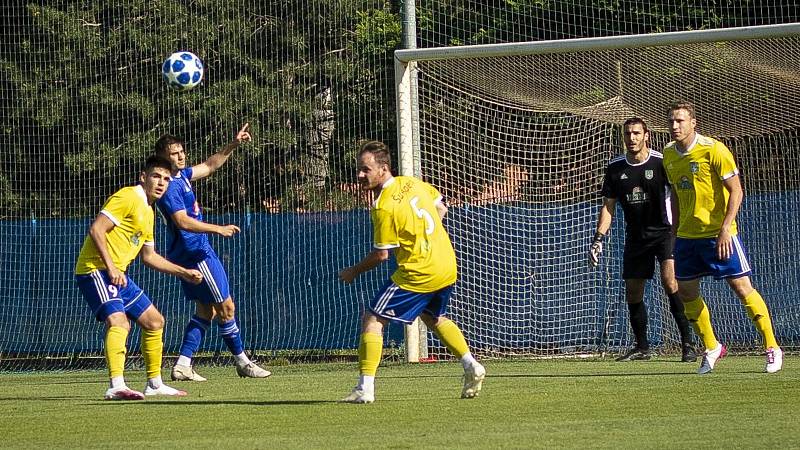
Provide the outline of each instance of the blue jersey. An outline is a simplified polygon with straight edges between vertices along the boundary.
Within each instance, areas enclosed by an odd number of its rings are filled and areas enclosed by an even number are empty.
[[[182,230],[176,225],[172,215],[179,211],[184,210],[188,216],[199,221],[203,221],[203,216],[190,182],[192,175],[192,168],[190,167],[182,170],[172,179],[165,194],[157,201],[157,205],[166,222],[168,231],[168,246],[166,254],[167,259],[178,264],[188,264],[195,263],[209,256],[214,254],[213,250],[205,233],[198,233]]]

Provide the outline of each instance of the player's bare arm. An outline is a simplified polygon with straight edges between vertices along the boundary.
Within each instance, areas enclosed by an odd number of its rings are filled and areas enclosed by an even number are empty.
[[[719,260],[725,260],[729,259],[733,251],[732,240],[730,229],[737,215],[743,199],[743,192],[739,175],[735,175],[723,180],[723,185],[729,192],[729,198],[726,213],[722,223],[720,231],[717,238],[717,252]]]
[[[436,210],[441,220],[442,219],[444,218],[448,211],[448,209],[446,205],[445,205],[443,201],[439,201],[435,203]]]
[[[590,246],[589,259],[589,263],[591,267],[597,267],[599,264],[599,259],[603,249],[603,239],[610,228],[615,211],[617,200],[613,198],[604,198],[599,211],[598,221],[595,233]]]
[[[216,153],[210,157],[204,162],[192,167],[192,180],[200,179],[209,176],[227,162],[228,159],[235,149],[243,142],[247,142],[251,140],[251,135],[247,130],[249,127],[249,123],[245,123],[238,132],[235,138]]]
[[[189,216],[184,209],[174,213],[172,216],[173,221],[181,230],[198,233],[213,233],[225,237],[230,237],[240,232],[240,228],[238,226],[230,224],[226,225],[220,225],[212,224],[200,221]]]
[[[170,262],[157,253],[152,245],[144,245],[140,253],[142,258],[142,262],[147,266],[157,271],[175,276],[193,284],[199,284],[202,280],[202,274],[198,270],[192,269],[187,269]]]
[[[90,227],[89,233],[107,269],[107,272],[111,283],[117,286],[124,287],[127,285],[127,278],[124,273],[114,266],[111,256],[108,250],[106,235],[116,226],[106,215],[100,213],[96,218]]]
[[[604,198],[603,203],[600,207],[596,232],[605,235],[608,233],[614,216],[617,202],[617,199],[613,198]]]
[[[339,277],[341,281],[348,284],[352,283],[359,275],[376,267],[389,258],[389,251],[385,249],[374,249],[355,265],[344,269],[339,272]]]

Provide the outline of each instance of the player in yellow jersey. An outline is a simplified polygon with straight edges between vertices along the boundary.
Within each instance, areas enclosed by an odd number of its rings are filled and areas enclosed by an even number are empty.
[[[677,235],[674,251],[676,275],[679,287],[679,295],[684,303],[686,315],[703,341],[706,350],[698,374],[711,373],[717,361],[726,354],[726,347],[716,339],[711,323],[709,311],[700,293],[700,278],[712,274],[715,279],[725,279],[745,307],[748,315],[763,338],[766,351],[766,372],[773,373],[781,370],[783,353],[775,339],[768,308],[758,291],[753,288],[749,277],[751,270],[743,245],[737,232],[736,217],[743,199],[743,193],[738,170],[733,155],[723,143],[697,133],[695,109],[691,103],[681,102],[671,106],[669,112],[669,125],[673,140],[664,149],[663,162],[676,203],[672,201]]]
[[[154,251],[154,215],[152,204],[165,193],[171,177],[171,162],[161,157],[151,156],[147,160],[138,185],[120,189],[108,199],[91,225],[80,252],[75,269],[76,281],[95,318],[106,324],[104,348],[111,383],[103,398],[107,400],[141,400],[147,395],[185,396],[186,392],[178,390],[164,384],[161,378],[164,318],[145,294],[126,273],[127,266],[141,253],[144,264],[154,269],[197,284],[203,279],[198,270],[185,269],[168,261]],[[145,363],[148,380],[143,393],[128,388],[123,375],[126,351],[126,341],[130,328],[129,320],[134,320],[141,328],[141,350]]]
[[[442,196],[433,186],[416,178],[404,176],[392,177],[389,149],[382,142],[370,141],[363,144],[358,154],[358,179],[363,189],[373,191],[376,199],[371,210],[374,241],[373,250],[358,263],[341,271],[338,276],[344,283],[352,283],[357,276],[376,267],[389,258],[389,251],[394,250],[398,268],[372,300],[362,320],[359,350],[360,375],[358,385],[343,401],[350,403],[372,403],[374,399],[374,378],[382,355],[384,326],[390,321],[409,324],[418,316],[461,361],[464,368],[464,382],[461,398],[473,398],[480,392],[486,372],[484,367],[474,358],[459,327],[444,315],[457,277],[456,257],[450,239],[442,224],[447,208],[442,201]]]

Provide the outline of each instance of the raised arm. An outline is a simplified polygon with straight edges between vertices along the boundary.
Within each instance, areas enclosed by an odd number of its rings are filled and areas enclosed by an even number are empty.
[[[192,167],[192,180],[196,180],[208,176],[225,164],[232,153],[239,145],[242,142],[251,140],[251,136],[248,131],[249,123],[245,123],[236,135],[235,139],[226,145],[216,153],[210,157],[204,162]]]

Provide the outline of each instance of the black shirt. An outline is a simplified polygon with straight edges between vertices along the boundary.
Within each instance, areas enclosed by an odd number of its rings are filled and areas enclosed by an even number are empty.
[[[624,155],[614,158],[608,163],[601,192],[604,197],[617,200],[623,209],[626,226],[626,238],[640,240],[656,237],[671,229],[671,212],[669,186],[663,164],[663,155],[651,149],[648,158],[644,162],[633,164],[629,163]]]

